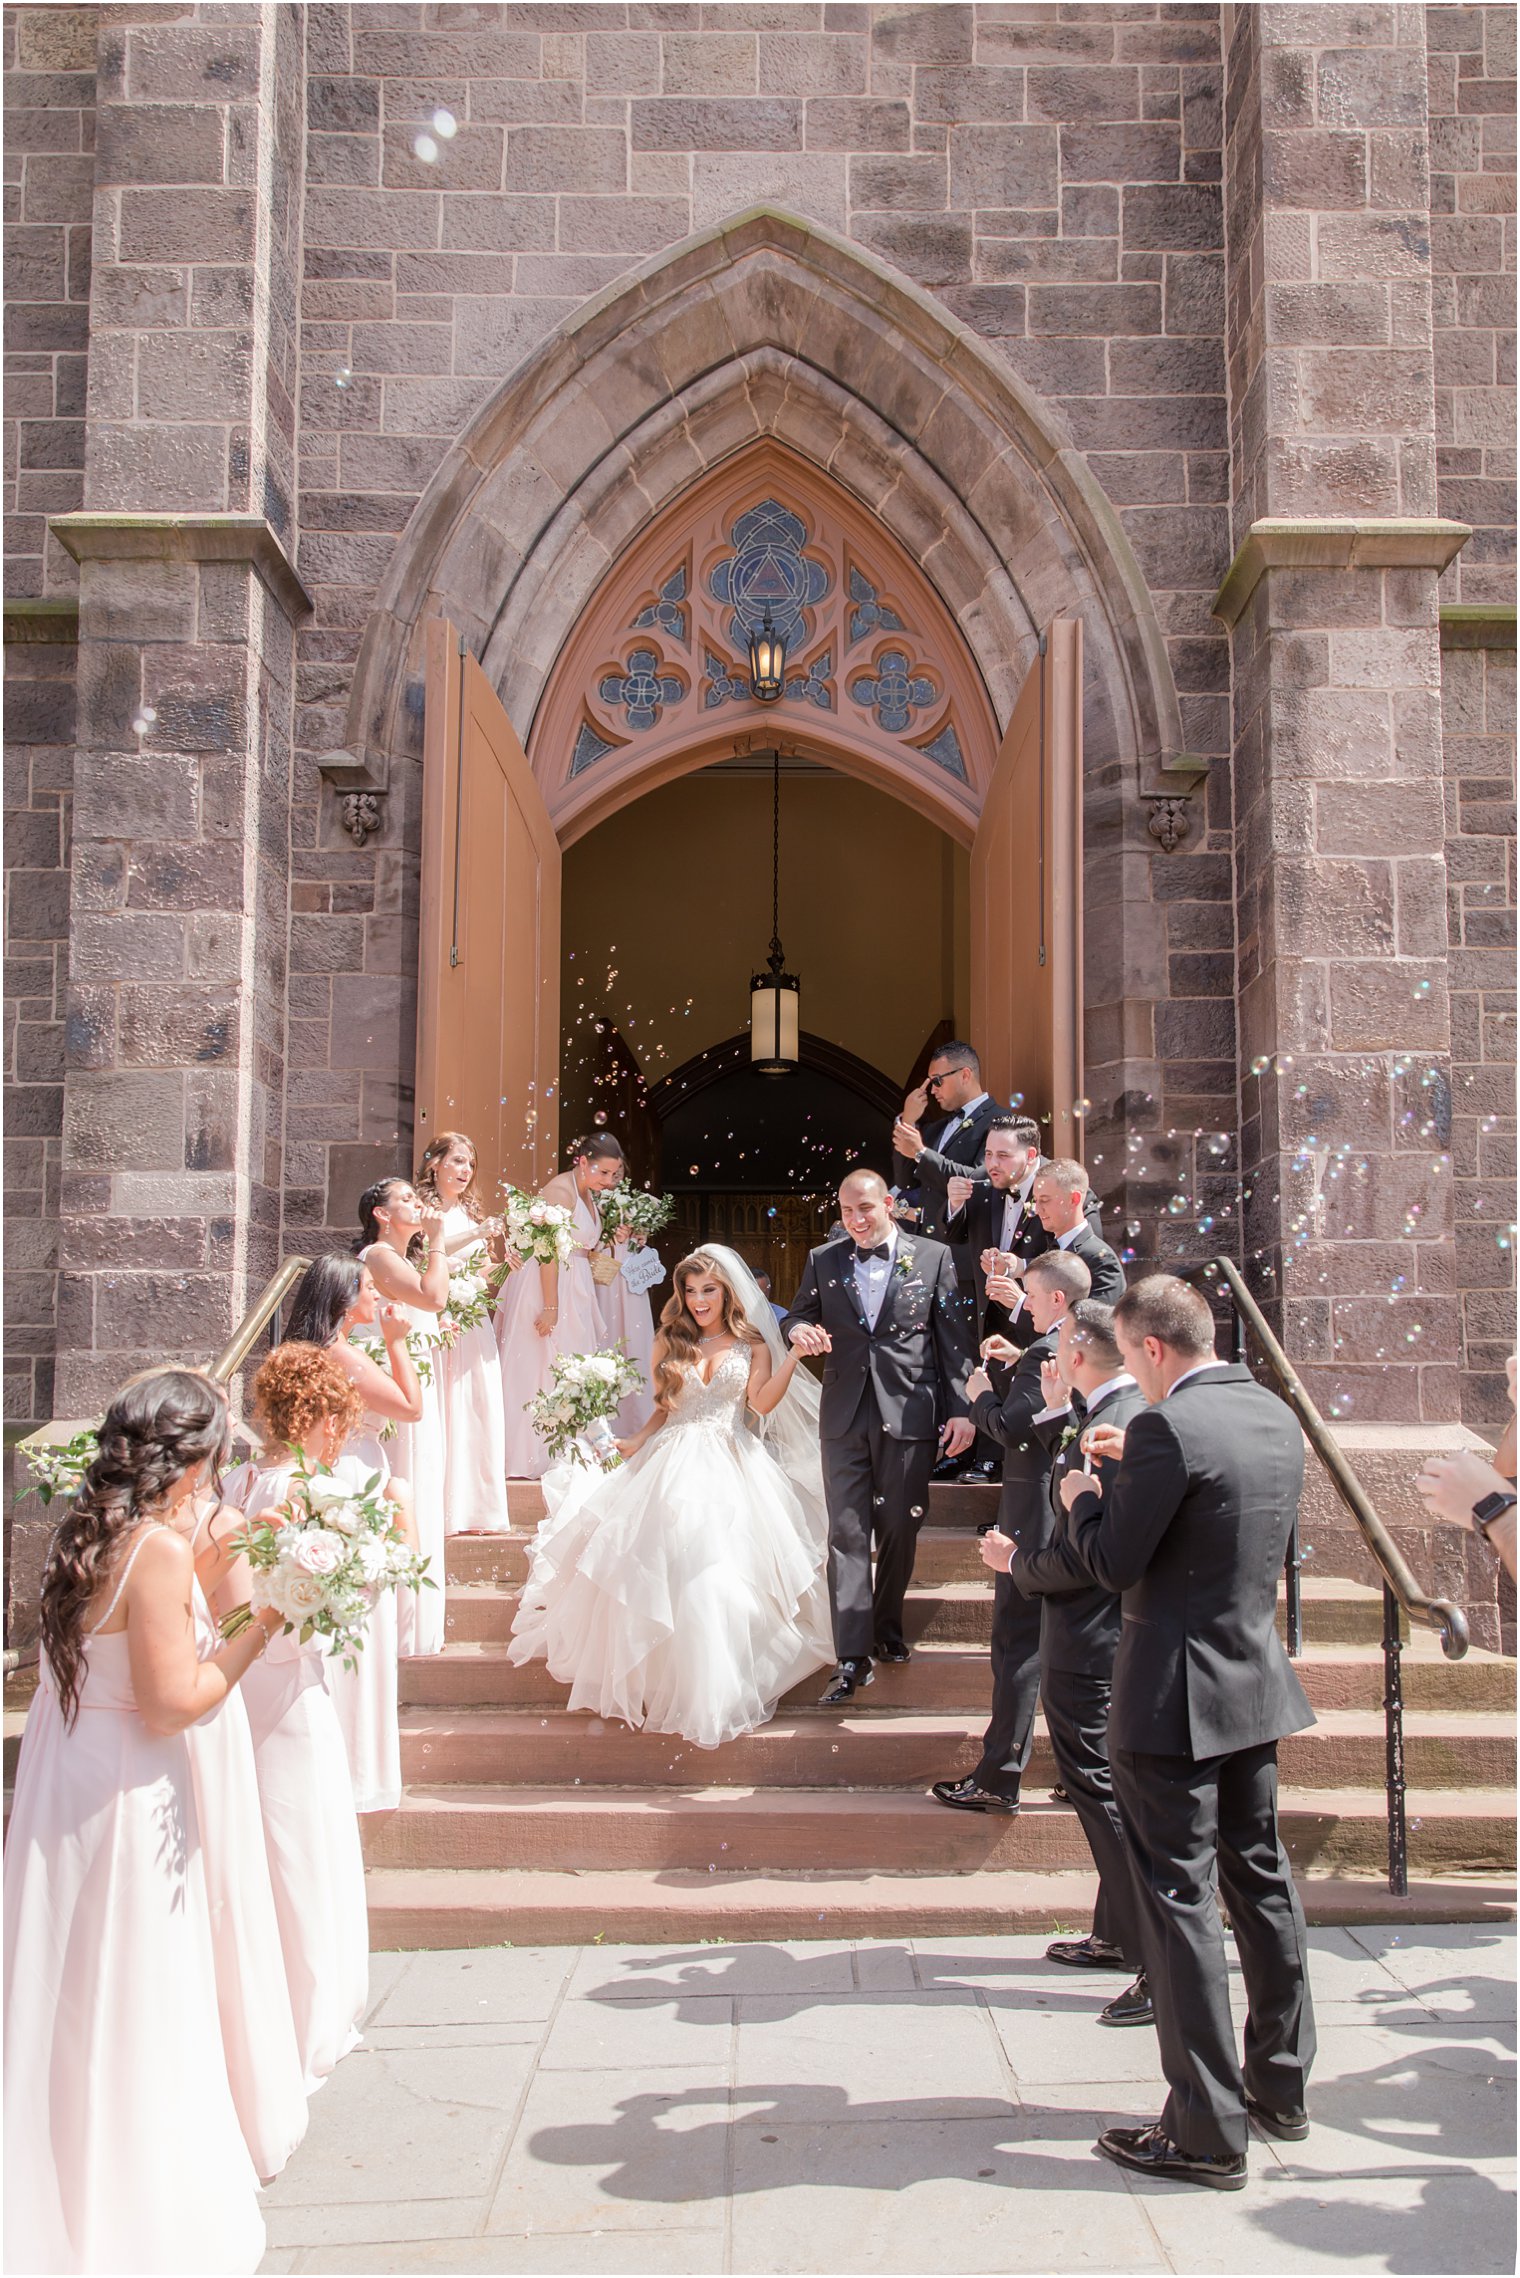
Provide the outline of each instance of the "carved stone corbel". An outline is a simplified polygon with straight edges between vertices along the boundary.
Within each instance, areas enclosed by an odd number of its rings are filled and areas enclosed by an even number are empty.
[[[371,835],[378,833],[382,818],[381,794],[367,791],[350,791],[340,794],[340,808],[343,828],[361,849]]]
[[[1158,843],[1164,852],[1170,854],[1192,832],[1187,795],[1168,794],[1163,796],[1147,796],[1147,804],[1150,810],[1147,825],[1149,833]]]
[[[323,753],[316,762],[319,773],[336,797],[342,828],[359,848],[380,831],[383,820],[386,785],[369,764],[363,753],[344,748]]]

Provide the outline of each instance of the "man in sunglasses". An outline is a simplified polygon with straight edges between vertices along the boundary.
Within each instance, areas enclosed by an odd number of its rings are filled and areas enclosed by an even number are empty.
[[[894,1178],[897,1189],[918,1188],[921,1232],[935,1240],[947,1240],[949,1180],[958,1176],[981,1180],[987,1132],[999,1109],[982,1084],[978,1055],[970,1044],[954,1040],[935,1050],[922,1085],[909,1094],[893,1130]],[[968,1241],[949,1243],[963,1293],[975,1301],[975,1263]]]

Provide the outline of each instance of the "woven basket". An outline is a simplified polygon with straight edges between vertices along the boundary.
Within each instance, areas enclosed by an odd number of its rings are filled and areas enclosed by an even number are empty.
[[[591,1272],[596,1283],[603,1286],[609,1285],[617,1276],[620,1270],[619,1261],[612,1252],[599,1249],[590,1254]]]

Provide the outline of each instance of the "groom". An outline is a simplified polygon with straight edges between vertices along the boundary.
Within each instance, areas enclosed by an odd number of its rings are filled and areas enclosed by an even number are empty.
[[[889,1189],[877,1172],[849,1173],[838,1192],[844,1235],[812,1251],[784,1329],[803,1356],[828,1355],[821,1400],[821,1435],[830,1542],[829,1579],[838,1672],[819,1705],[838,1706],[873,1678],[872,1657],[907,1662],[902,1615],[938,1441],[950,1457],[960,1456],[974,1439],[965,1386],[973,1365],[969,1315],[949,1249],[940,1242],[906,1236],[892,1218]]]

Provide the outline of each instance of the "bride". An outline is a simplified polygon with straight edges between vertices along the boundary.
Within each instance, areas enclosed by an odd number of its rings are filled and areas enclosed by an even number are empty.
[[[723,1246],[708,1246],[678,1264],[653,1352],[655,1414],[637,1436],[617,1443],[627,1462],[608,1474],[569,1463],[549,1471],[543,1483],[549,1513],[535,1539],[509,1651],[514,1663],[544,1657],[553,1677],[571,1687],[569,1706],[715,1747],[768,1720],[785,1691],[834,1659],[827,1585],[827,1530],[818,1435],[819,1389],[781,1339],[774,1314],[742,1260]]]

